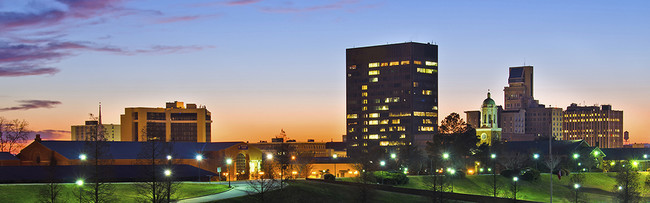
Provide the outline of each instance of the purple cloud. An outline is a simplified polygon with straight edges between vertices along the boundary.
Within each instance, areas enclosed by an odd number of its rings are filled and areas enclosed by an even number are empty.
[[[257,3],[261,1],[262,0],[236,0],[234,1],[230,1],[225,4],[233,6],[238,5],[245,5]]]
[[[34,140],[36,134],[40,134],[40,138],[43,140],[70,140],[71,138],[71,131],[63,130],[56,130],[48,129],[46,130],[34,131],[29,134],[28,137],[28,143],[32,143],[30,142]]]
[[[38,67],[20,66],[22,67],[0,67],[0,77],[18,77],[22,76],[43,75],[47,75],[45,74],[53,75],[59,72],[59,69],[56,68]]]
[[[42,100],[21,100],[17,102],[23,103],[21,105],[13,107],[1,108],[0,107],[0,111],[5,111],[22,110],[26,110],[40,108],[54,108],[55,105],[61,104],[61,102],[60,101]]]

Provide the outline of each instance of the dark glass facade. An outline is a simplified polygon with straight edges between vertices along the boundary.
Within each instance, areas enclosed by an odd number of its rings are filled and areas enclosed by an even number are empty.
[[[420,147],[430,140],[437,129],[438,109],[438,49],[437,45],[410,42],[405,43],[346,49],[346,106],[348,154],[353,156],[375,146],[383,148],[388,152],[395,152],[400,145],[415,145]]]

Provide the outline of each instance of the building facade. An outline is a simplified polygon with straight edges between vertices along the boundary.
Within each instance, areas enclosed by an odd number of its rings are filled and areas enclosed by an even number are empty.
[[[487,98],[483,102],[481,108],[480,123],[478,128],[476,128],[476,132],[480,139],[479,145],[484,144],[491,145],[493,140],[496,141],[500,141],[501,137],[502,129],[498,127],[498,108],[495,102],[491,97],[491,95],[488,91]]]
[[[537,139],[541,137],[552,137],[557,140],[562,140],[562,128],[563,112],[561,108],[551,108],[539,103],[539,101],[534,99],[533,90],[533,66],[522,66],[509,68],[508,86],[504,88],[504,109],[501,113],[500,127],[502,128],[502,138],[509,141],[529,141]]]
[[[187,106],[182,102],[175,101],[167,103],[165,108],[155,108],[137,107],[125,108],[125,114],[121,115],[121,141],[138,141],[157,140],[176,141],[199,142],[211,142],[211,113],[203,106],[199,107],[195,104],[187,104]]]
[[[346,49],[346,91],[347,133],[348,153],[351,157],[366,151],[371,147],[380,147],[388,151],[396,151],[398,146],[409,145],[425,146],[426,141],[430,140],[437,129],[438,113],[438,49],[437,45],[410,42],[406,43]]]
[[[596,146],[600,148],[623,148],[623,111],[615,110],[612,109],[611,105],[593,106],[579,106],[573,102],[564,112],[563,133],[565,140],[584,140],[592,146]]]
[[[98,130],[97,126],[99,125],[99,121],[86,121],[84,125],[77,125],[71,126],[71,141],[85,141],[95,134]],[[100,129],[104,131],[104,136],[107,141],[121,141],[121,126],[113,124],[102,124],[103,128]]]

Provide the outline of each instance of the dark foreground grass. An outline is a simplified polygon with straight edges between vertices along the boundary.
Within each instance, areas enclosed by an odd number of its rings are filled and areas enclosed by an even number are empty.
[[[274,203],[272,202],[307,203],[335,203],[360,202],[360,188],[353,186],[341,185],[317,182],[297,181],[292,183],[281,191],[279,190],[271,191],[265,195],[265,202]],[[369,196],[370,198],[368,202],[385,202],[389,203],[400,202],[418,203],[431,202],[431,199],[422,196],[412,195],[375,190],[371,190]],[[239,203],[262,202],[254,196],[246,196],[218,201],[218,203]]]
[[[40,184],[19,185],[15,184],[2,184],[0,187],[0,202],[40,202],[41,198],[39,191],[47,186]],[[194,183],[182,183],[176,194],[172,195],[172,199],[184,199],[218,193],[228,190],[226,185]],[[117,183],[115,186],[115,194],[116,202],[136,202],[135,199],[138,195],[133,184],[127,183]],[[62,189],[60,193],[60,202],[79,202],[78,197],[74,194],[78,194],[78,187],[74,184],[62,184]]]

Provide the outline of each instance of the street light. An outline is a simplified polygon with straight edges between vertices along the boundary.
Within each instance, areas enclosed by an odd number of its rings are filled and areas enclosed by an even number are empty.
[[[579,154],[575,153],[574,152],[573,157],[574,159],[578,159],[580,156]]]
[[[491,171],[493,176],[493,196],[496,197],[497,197],[496,186],[496,155],[495,153],[491,153],[490,157],[492,160],[493,165],[492,168],[488,168],[488,171]]]
[[[166,169],[165,171],[164,169],[164,175],[167,177],[171,176],[171,170],[170,169]]]
[[[79,157],[80,160],[83,161],[87,160],[87,155],[85,154],[80,154]]]
[[[334,160],[334,167],[335,177],[338,177],[338,173],[336,167],[336,163],[335,158],[336,160],[338,156],[337,154],[333,154],[332,157]]]
[[[449,158],[449,153],[443,153],[443,159],[445,159],[445,160]]]
[[[632,164],[634,167],[637,167],[639,163],[637,162],[639,161],[633,161]]]
[[[574,184],[575,194],[575,202],[577,203],[578,201],[578,191],[580,187],[581,186],[577,183]]]
[[[451,187],[452,185],[451,189],[452,194],[453,192],[454,184],[453,177],[455,174],[455,169],[451,168],[449,168],[447,169],[450,174],[451,174]]]
[[[168,161],[172,159],[172,156],[171,155],[167,155],[166,157]]]
[[[228,169],[227,168],[228,174],[228,178],[227,176],[229,183],[228,181],[229,185],[229,189],[231,186],[231,177],[230,170],[230,166],[232,163],[232,159],[230,158],[229,157],[226,161]]]
[[[518,177],[514,176],[516,177],[513,177],[514,187],[514,199],[516,202],[517,196],[517,187]]]
[[[380,160],[380,166],[383,166],[381,167],[385,166],[386,162],[382,160],[381,162]]]
[[[197,160],[198,170],[198,182],[200,182],[201,173],[201,169],[200,165],[201,161],[203,158],[204,157],[200,154],[198,154],[195,156],[196,162]]]
[[[167,190],[166,192],[167,202],[170,202],[171,190],[171,179],[172,171],[170,169],[166,169],[165,171],[164,169],[164,174],[167,178],[167,184],[166,182]],[[171,160],[171,156],[168,155],[168,160]]]
[[[269,154],[266,155],[266,158],[269,160],[273,159],[273,155],[269,153]]]
[[[391,159],[396,159],[396,154],[395,153],[391,153]]]
[[[79,188],[79,202],[81,203],[82,201],[82,189],[84,182],[84,180],[80,179],[79,179],[75,182],[76,184]]]
[[[645,153],[643,156],[644,159],[647,159],[648,157],[647,153],[646,155]]]
[[[538,153],[534,153],[536,154],[533,154],[533,158],[535,161],[535,169],[538,170],[538,160],[540,156]]]

